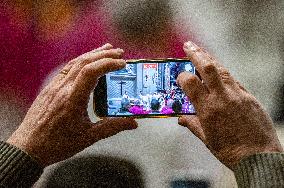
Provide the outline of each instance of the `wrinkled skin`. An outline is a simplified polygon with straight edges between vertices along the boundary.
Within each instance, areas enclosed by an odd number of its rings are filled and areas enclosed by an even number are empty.
[[[9,143],[23,150],[36,159],[41,165],[46,166],[70,157],[99,140],[103,139],[125,130],[135,129],[138,125],[133,119],[119,118],[113,118],[105,119],[93,124],[88,117],[87,108],[90,93],[96,85],[99,77],[111,71],[117,70],[125,67],[126,63],[121,58],[124,50],[119,49],[113,49],[111,44],[106,45],[82,55],[68,63],[63,70],[67,72],[67,75],[63,74],[58,74],[42,92],[38,96],[30,108],[21,125],[7,141]]]
[[[180,74],[177,81],[186,94],[191,100],[194,105],[197,112],[197,116],[183,116],[179,118],[179,124],[188,127],[208,148],[221,162],[231,169],[242,159],[252,154],[267,152],[283,152],[283,149],[278,139],[271,119],[256,98],[243,88],[230,74],[225,68],[206,52],[195,44],[191,42],[187,42],[184,46],[184,50],[189,58],[195,66],[201,76],[202,81],[195,75],[185,72]]]

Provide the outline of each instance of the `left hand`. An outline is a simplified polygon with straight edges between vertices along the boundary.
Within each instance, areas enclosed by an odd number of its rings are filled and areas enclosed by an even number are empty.
[[[69,62],[63,69],[67,74],[58,74],[51,82],[38,96],[29,110],[24,120],[20,126],[8,140],[7,142],[23,150],[33,157],[44,166],[46,166],[65,159],[72,156],[95,142],[113,135],[121,131],[129,129],[135,129],[138,125],[133,119],[119,118],[110,118],[94,123],[91,122],[88,116],[87,109],[90,94],[96,85],[99,78],[109,72],[123,68],[126,64],[124,60],[120,59],[123,53],[122,49],[113,49],[110,43],[106,45],[82,55]]]

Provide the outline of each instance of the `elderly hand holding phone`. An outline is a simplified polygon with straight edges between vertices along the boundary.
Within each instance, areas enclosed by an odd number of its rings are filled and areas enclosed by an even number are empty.
[[[40,94],[34,102],[21,125],[7,141],[0,144],[0,185],[8,186],[19,185],[19,182],[30,187],[42,172],[42,168],[46,166],[68,158],[99,140],[103,139],[125,130],[135,129],[138,125],[133,118],[106,118],[93,124],[88,117],[87,108],[90,93],[95,88],[99,78],[107,73],[124,68],[127,63],[122,59],[123,49],[113,49],[112,45],[107,44],[99,48],[71,60]],[[191,41],[184,44],[184,51],[199,73],[200,77],[186,71],[178,75],[177,82],[194,106],[197,114],[181,116],[178,121],[181,125],[188,127],[208,148],[221,162],[234,171],[239,187],[246,187],[260,184],[270,186],[284,186],[284,158],[283,151],[274,129],[272,120],[259,103],[240,83],[235,80],[225,68],[210,55]],[[258,171],[261,175],[252,172]]]

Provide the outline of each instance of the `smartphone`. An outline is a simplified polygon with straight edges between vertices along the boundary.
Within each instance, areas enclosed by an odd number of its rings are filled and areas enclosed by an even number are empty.
[[[128,60],[125,68],[114,72],[111,72],[100,78],[97,86],[94,91],[94,111],[97,116],[102,117],[133,117],[137,118],[160,117],[165,117],[185,115],[191,115],[195,114],[195,110],[190,100],[176,83],[176,79],[181,72],[186,71],[190,72],[199,76],[194,66],[190,60],[186,59],[140,59],[138,60]]]

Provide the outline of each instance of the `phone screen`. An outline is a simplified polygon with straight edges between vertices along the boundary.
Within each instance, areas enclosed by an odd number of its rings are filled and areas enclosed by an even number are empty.
[[[159,62],[151,61],[147,62],[147,61],[132,63],[128,63],[124,69],[106,74],[107,96],[107,116],[170,116],[182,114],[195,114],[195,110],[190,100],[176,83],[176,79],[181,72],[186,71],[196,74],[195,66],[188,60],[171,60]]]

